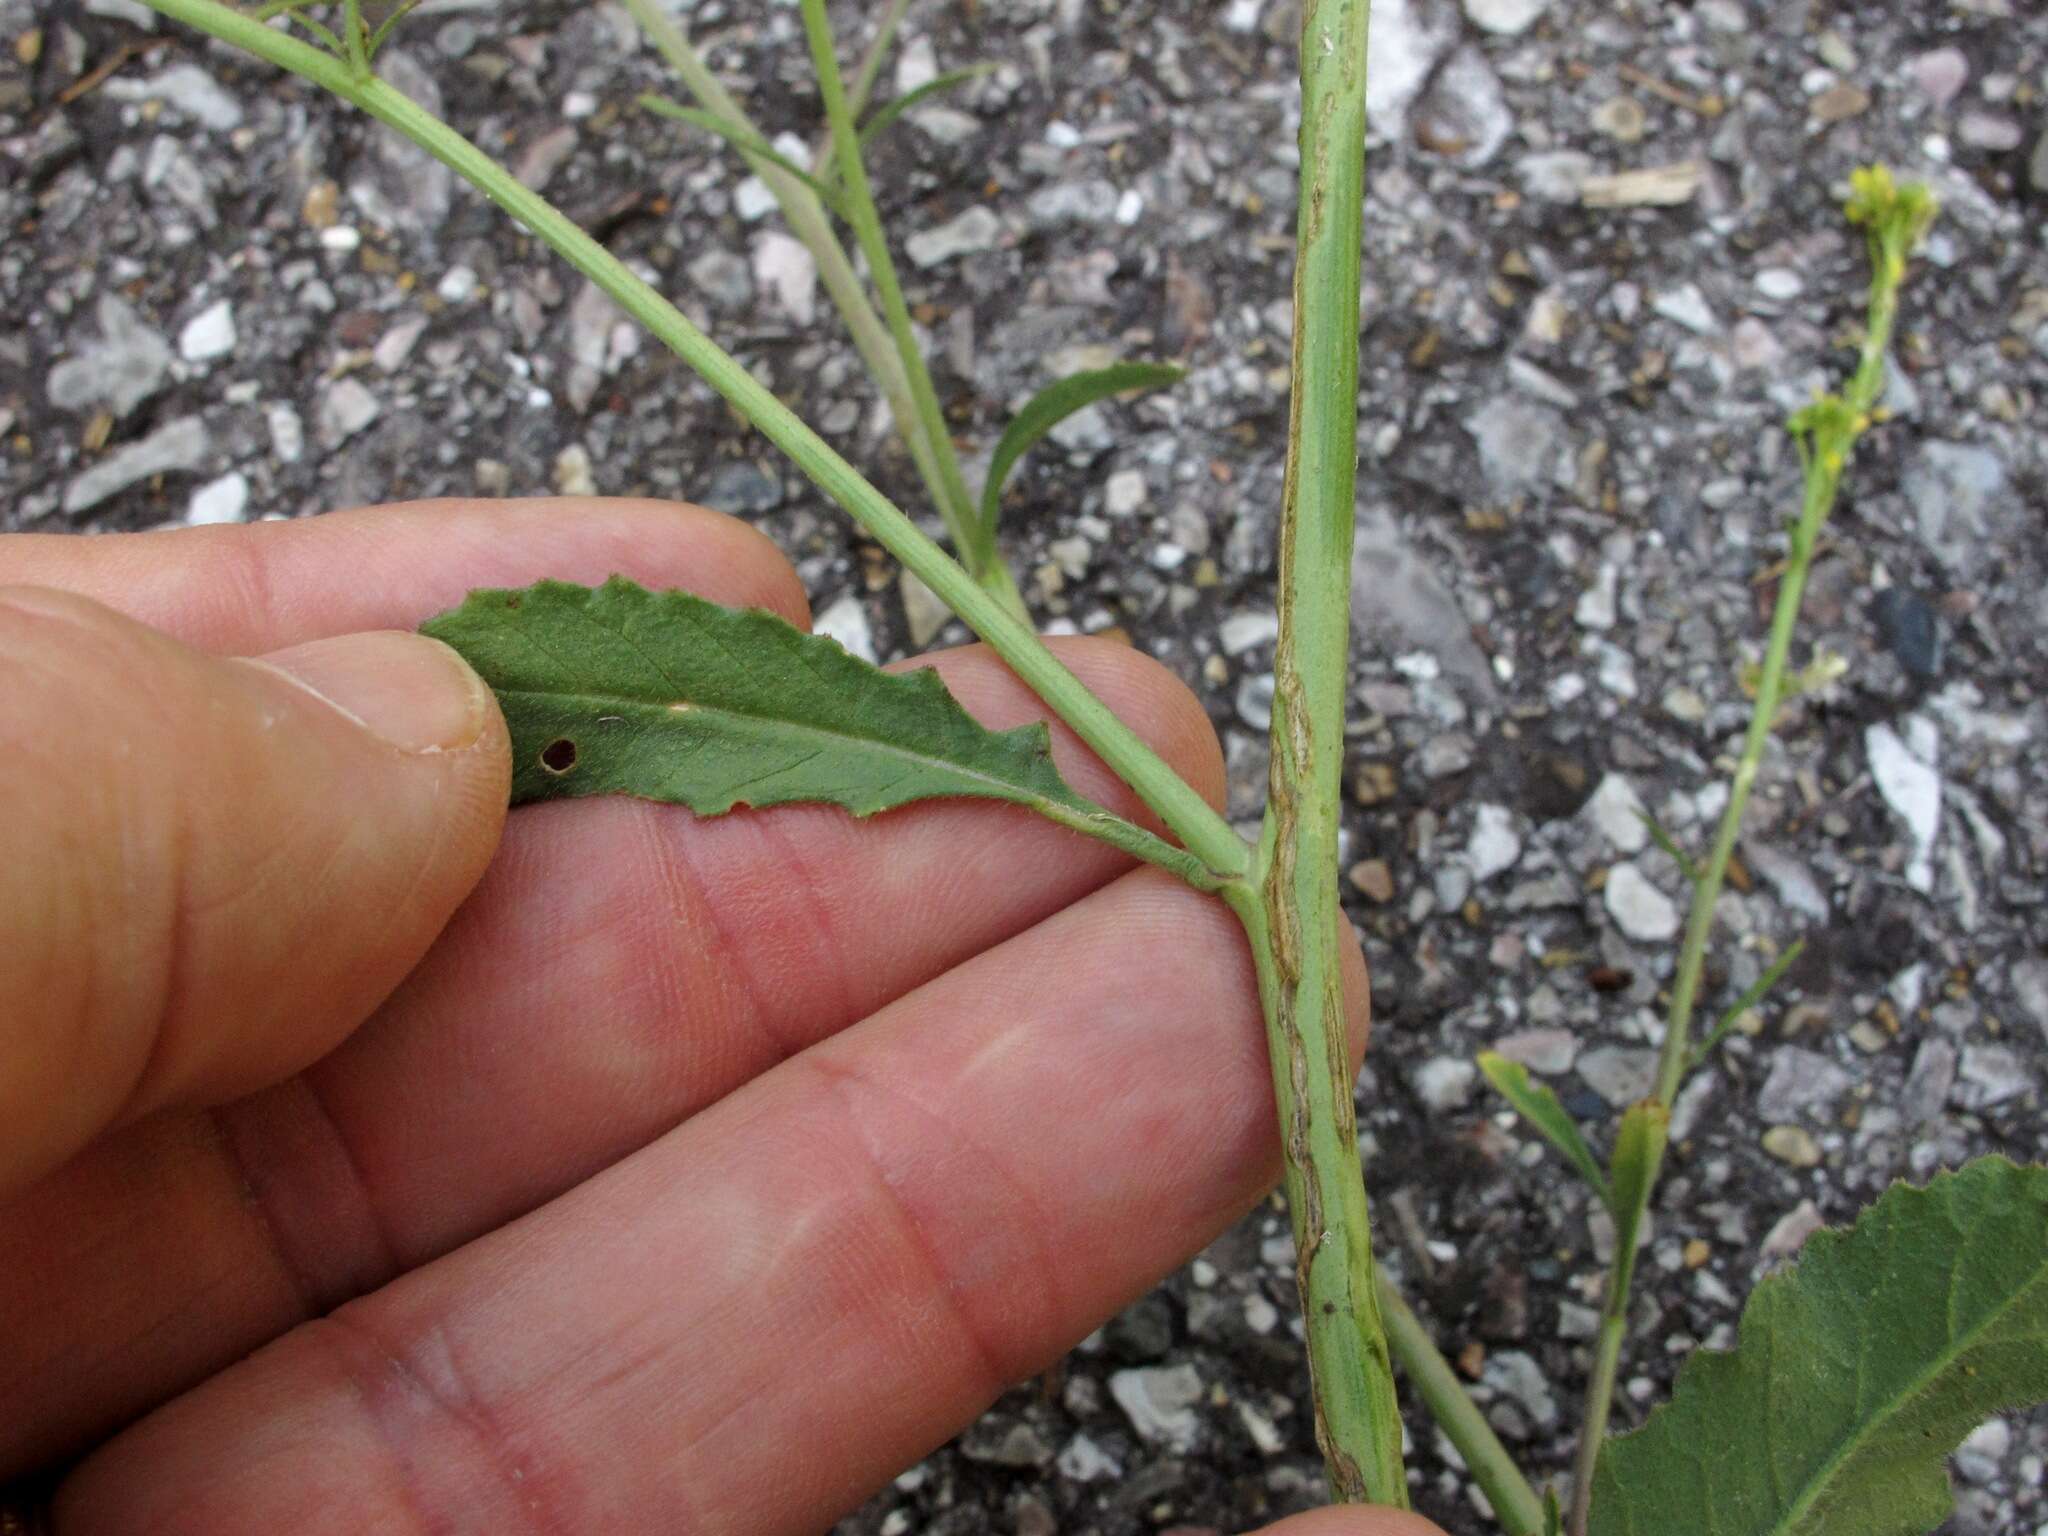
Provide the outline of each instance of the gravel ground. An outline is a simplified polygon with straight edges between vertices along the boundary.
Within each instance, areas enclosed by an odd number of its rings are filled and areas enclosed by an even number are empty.
[[[1781,419],[1845,368],[1866,269],[1837,212],[1850,168],[1877,158],[1934,183],[1946,210],[1910,290],[1888,398],[1815,571],[1803,636],[1847,667],[1790,708],[1752,810],[1711,976],[1725,999],[1798,935],[1809,943],[1789,982],[1686,1092],[1651,1243],[1618,1422],[1633,1421],[1695,1344],[1725,1344],[1753,1279],[1885,1186],[1991,1150],[2038,1159],[2048,991],[2048,779],[2039,766],[2047,656],[2048,12],[2030,1],[1380,0],[1376,21],[1348,901],[1373,963],[1379,1035],[1359,1097],[1385,1249],[1506,1436],[1542,1475],[1566,1466],[1601,1267],[1585,1194],[1473,1078],[1471,1055],[1495,1045],[1547,1077],[1596,1135],[1645,1084],[1681,884],[1633,815],[1640,804],[1697,845],[1718,813],[1798,476]],[[152,23],[130,0],[1,1],[0,528],[92,530],[287,515],[414,495],[600,490],[691,497],[755,519],[795,555],[826,626],[852,649],[892,657],[935,633],[884,562],[677,365],[475,198],[312,91]],[[1228,745],[1235,815],[1255,815],[1267,755],[1273,539],[1284,439],[1295,110],[1291,0],[917,3],[896,79],[986,58],[996,70],[892,133],[875,168],[956,428],[984,450],[1017,400],[1054,375],[1113,356],[1179,357],[1191,372],[1174,392],[1077,417],[1019,478],[1006,524],[1018,570],[1050,627],[1124,630],[1203,694]],[[844,1523],[845,1533],[1243,1529],[1317,1497],[1284,1213],[1273,1204]],[[759,374],[913,505],[919,496],[802,256],[730,154],[631,105],[660,75],[616,6],[428,0],[386,67],[676,295]],[[795,10],[702,0],[688,19],[773,132],[816,126]],[[2035,1532],[2048,1418],[1989,1424],[1957,1459],[1958,1531]],[[1417,1503],[1455,1532],[1486,1528],[1446,1444],[1413,1416]]]

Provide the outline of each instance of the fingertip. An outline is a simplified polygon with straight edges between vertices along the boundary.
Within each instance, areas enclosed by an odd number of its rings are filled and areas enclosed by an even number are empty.
[[[1384,1507],[1351,1505],[1327,1507],[1290,1517],[1264,1528],[1260,1536],[1445,1536],[1436,1524],[1413,1512]]]

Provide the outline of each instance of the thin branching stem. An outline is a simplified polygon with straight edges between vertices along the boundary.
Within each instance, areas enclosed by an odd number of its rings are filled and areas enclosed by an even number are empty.
[[[1858,367],[1843,397],[1826,396],[1792,418],[1804,468],[1801,509],[1789,532],[1788,549],[1744,743],[1730,782],[1729,797],[1705,862],[1694,881],[1662,1042],[1654,1098],[1668,1112],[1687,1072],[1698,1059],[1690,1043],[1714,912],[1785,693],[1792,642],[1820,532],[1832,510],[1855,443],[1869,426],[1880,396],[1907,256],[1932,217],[1932,203],[1922,188],[1895,189],[1887,172],[1859,172],[1850,217],[1869,226],[1873,272]],[[1633,1253],[1623,1254],[1620,1242],[1610,1271],[1587,1394],[1568,1525],[1573,1536],[1586,1536],[1596,1461],[1604,1439],[1625,1344]],[[1639,1232],[1664,1154],[1660,1141],[1631,1210],[1617,1211],[1617,1233]]]
[[[956,550],[965,551],[973,540],[977,514],[973,503],[951,500],[948,486],[960,479],[955,448],[949,436],[931,437],[916,407],[906,373],[890,333],[871,301],[820,199],[803,182],[770,164],[755,165],[755,171],[776,198],[792,235],[810,251],[817,266],[820,281],[887,404],[896,427]],[[756,140],[765,137],[657,0],[624,0],[625,6],[701,107]],[[943,467],[949,459],[955,462],[950,472]]]
[[[1214,809],[1054,656],[1027,623],[991,597],[971,576],[753,376],[669,302],[549,203],[442,121],[381,79],[355,76],[347,63],[260,23],[217,0],[149,0],[155,9],[322,86],[400,133],[465,179],[560,255],[679,357],[795,463],[798,469],[973,628],[1041,699],[1134,790],[1218,882],[1240,882],[1249,869],[1251,850]]]
[[[801,0],[801,11],[830,131],[847,215],[865,260],[908,383],[913,405],[928,440],[936,443],[949,438],[942,407],[914,331],[912,319],[883,229],[861,153],[858,129],[842,82],[824,0]],[[996,599],[1020,614],[1024,612],[1021,598],[995,548],[992,529],[977,519],[963,540],[957,531],[954,542],[967,569]],[[946,504],[973,502],[956,455],[945,453],[938,460]]]

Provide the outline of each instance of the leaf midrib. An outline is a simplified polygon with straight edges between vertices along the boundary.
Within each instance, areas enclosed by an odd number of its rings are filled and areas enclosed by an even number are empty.
[[[501,688],[497,691],[504,697],[547,700],[560,699],[587,700],[603,708],[672,711],[676,704],[687,705],[687,714],[703,713],[777,728],[828,743],[858,743],[865,749],[920,766],[940,768],[950,774],[1002,790],[1000,798],[1027,805],[1060,805],[1071,810],[1098,812],[1102,809],[1074,794],[1071,798],[1054,797],[1037,790],[1028,790],[985,770],[966,768],[956,761],[906,749],[875,737],[803,724],[786,718],[686,699],[667,701],[590,690]]]
[[[1976,1340],[2011,1313],[2048,1278],[2048,1262],[2036,1267],[2033,1279],[2015,1290],[2009,1300],[1959,1339],[1952,1336],[1951,1347],[1909,1381],[1906,1387],[1886,1400],[1884,1413],[1867,1415],[1864,1422],[1872,1425],[1895,1415],[1903,1404],[1918,1396],[1955,1359],[1975,1344]],[[1830,1489],[1843,1464],[1858,1448],[1857,1438],[1847,1438],[1808,1482],[1808,1491],[1787,1508],[1785,1516],[1769,1528],[1770,1536],[1779,1536],[1792,1530],[1824,1492]]]

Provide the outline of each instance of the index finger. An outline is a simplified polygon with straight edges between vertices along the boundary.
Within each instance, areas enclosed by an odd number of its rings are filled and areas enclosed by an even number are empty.
[[[0,541],[0,583],[54,587],[87,596],[204,651],[248,656],[338,634],[416,626],[425,618],[456,605],[471,588],[526,585],[538,574],[593,585],[626,570],[647,586],[680,587],[728,605],[761,607],[805,626],[809,608],[795,571],[769,539],[738,519],[688,504],[629,498],[539,498],[516,501],[438,500],[331,513],[305,519],[227,527],[179,528],[87,539],[72,535],[14,535]]]

